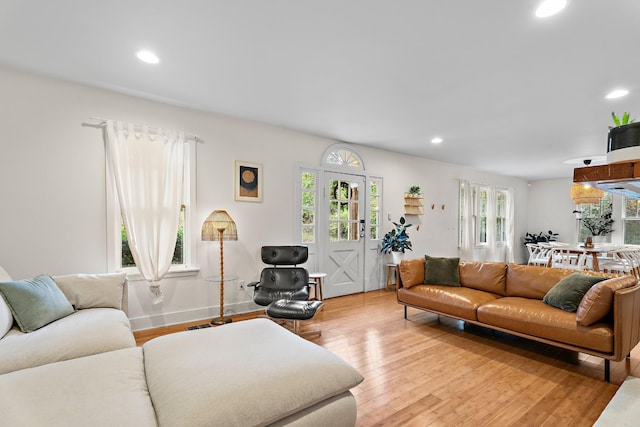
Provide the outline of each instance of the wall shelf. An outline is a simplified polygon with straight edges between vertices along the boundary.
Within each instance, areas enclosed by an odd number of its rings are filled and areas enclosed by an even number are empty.
[[[414,195],[408,193],[404,193],[404,215],[424,215],[424,198],[422,194]]]

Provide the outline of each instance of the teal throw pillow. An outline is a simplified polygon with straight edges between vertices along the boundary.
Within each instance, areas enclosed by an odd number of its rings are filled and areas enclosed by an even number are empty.
[[[457,287],[461,286],[459,278],[459,258],[431,257],[425,254],[425,276],[424,283],[430,285],[436,285],[453,286]]]
[[[74,312],[73,307],[51,277],[46,275],[41,275],[32,279],[8,282],[0,282],[0,293],[7,303],[18,325],[23,332],[32,332],[54,321],[64,317]]]
[[[570,312],[576,312],[579,305],[583,297],[590,288],[597,283],[607,279],[604,277],[599,277],[576,273],[572,273],[562,279],[547,292],[543,299],[545,303],[554,307]]]

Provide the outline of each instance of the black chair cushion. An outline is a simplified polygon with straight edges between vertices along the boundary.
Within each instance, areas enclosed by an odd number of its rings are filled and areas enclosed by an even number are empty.
[[[265,306],[277,300],[283,299],[292,300],[307,300],[309,297],[309,289],[308,285],[309,281],[308,272],[305,268],[295,267],[288,268],[284,267],[282,268],[266,268],[262,271],[259,284],[256,287],[253,298],[255,303]]]
[[[300,301],[286,300],[282,299],[269,304],[266,310],[268,317],[297,320],[307,320],[312,318],[320,307],[323,305],[323,301]]]
[[[261,256],[262,260],[265,264],[278,265],[297,265],[305,263],[308,258],[308,247],[304,246],[263,246],[261,249]]]

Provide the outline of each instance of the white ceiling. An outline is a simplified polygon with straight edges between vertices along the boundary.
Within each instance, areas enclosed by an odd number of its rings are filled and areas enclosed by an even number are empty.
[[[540,0],[196,0],[185,1],[135,0],[0,0],[0,64],[174,104],[255,120],[357,144],[362,144],[532,180],[572,176],[573,166],[562,164],[565,159],[605,154],[610,113],[628,111],[640,117],[640,0],[570,0],[566,10],[544,21],[533,15]],[[161,59],[155,67],[138,61],[134,53],[141,48],[152,49]],[[624,99],[604,100],[605,93],[622,86],[632,92]],[[437,146],[428,141],[440,135],[445,141]]]

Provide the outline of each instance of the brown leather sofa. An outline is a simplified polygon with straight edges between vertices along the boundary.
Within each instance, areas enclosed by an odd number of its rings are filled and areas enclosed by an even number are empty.
[[[543,299],[546,293],[563,278],[575,271],[552,268],[490,262],[484,263],[478,262],[460,261],[458,268],[460,286],[449,286],[425,284],[425,257],[402,261],[398,268],[397,287],[397,301],[404,306],[404,315],[407,320],[407,307],[413,307],[485,327],[559,347],[604,358],[605,381],[609,381],[610,361],[622,361],[640,340],[640,286],[633,276],[617,276],[591,272],[585,274],[608,277],[592,286],[583,297],[576,312],[569,312],[546,304]]]

